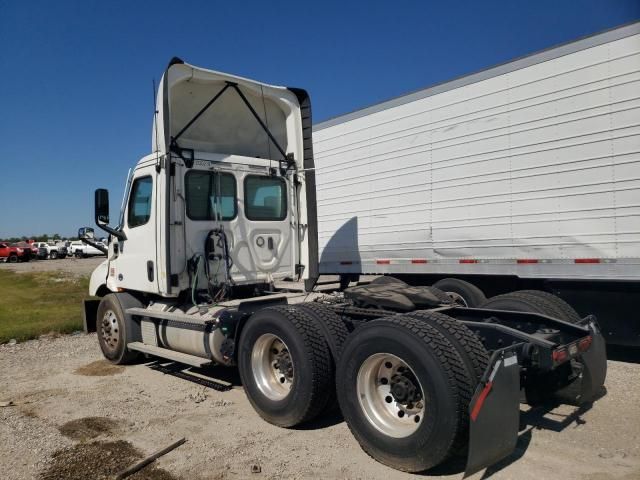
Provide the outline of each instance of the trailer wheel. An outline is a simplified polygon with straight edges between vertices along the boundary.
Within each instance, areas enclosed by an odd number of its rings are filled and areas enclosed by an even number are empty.
[[[343,415],[352,433],[365,452],[382,463],[405,472],[418,472],[434,467],[454,453],[454,441],[466,427],[463,420],[473,391],[471,382],[457,349],[436,329],[423,320],[402,315],[369,321],[350,335],[344,347],[337,369],[337,393]]]
[[[136,323],[125,315],[123,306],[116,294],[108,294],[101,300],[97,310],[96,321],[96,328],[99,344],[104,356],[111,362],[115,364],[129,364],[133,363],[141,357],[138,352],[127,350],[127,344],[137,340],[135,332],[140,330]],[[123,300],[133,299],[130,305],[126,305],[126,307],[142,305],[127,293],[118,295],[128,297]]]
[[[313,320],[299,309],[292,306],[266,307],[251,316],[242,331],[238,356],[239,373],[249,401],[260,416],[270,423],[284,427],[291,427],[313,419],[326,407],[333,386],[334,371],[329,348],[322,333]]]
[[[424,286],[426,287],[421,287],[426,289],[442,302],[441,303],[450,305],[453,301],[451,296],[442,290],[436,287],[432,286]]]
[[[549,306],[553,308],[556,312],[557,317],[569,323],[579,323],[581,319],[579,315],[571,305],[556,295],[544,291],[536,290],[522,290],[514,293],[525,294],[546,300]]]
[[[487,300],[482,290],[470,283],[456,278],[447,278],[437,281],[433,286],[447,293],[454,301],[456,303],[462,306],[474,308],[479,307]]]

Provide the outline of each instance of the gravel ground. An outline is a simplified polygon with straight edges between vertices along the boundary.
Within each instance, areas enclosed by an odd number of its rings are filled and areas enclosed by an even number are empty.
[[[32,272],[49,272],[60,271],[80,276],[89,276],[96,267],[106,259],[100,255],[99,257],[91,257],[83,259],[77,259],[73,257],[51,260],[36,260],[20,263],[0,263],[0,269],[15,271],[19,273]]]
[[[401,473],[378,464],[362,452],[339,416],[325,418],[302,429],[279,429],[261,420],[248,403],[234,369],[212,368],[206,374],[234,385],[229,391],[217,391],[154,369],[153,363],[122,367],[110,365],[102,360],[95,334],[31,340],[20,345],[0,345],[0,401],[14,401],[14,406],[0,407],[0,468],[3,480],[107,478],[133,461],[182,437],[188,438],[186,443],[137,474],[133,479],[239,479],[322,478],[400,480],[421,477]],[[640,364],[610,361],[606,395],[589,409],[561,406],[549,411],[523,409],[523,428],[516,451],[510,458],[472,478],[534,480],[543,479],[630,480],[640,477]],[[461,479],[460,465],[455,464],[431,476]]]

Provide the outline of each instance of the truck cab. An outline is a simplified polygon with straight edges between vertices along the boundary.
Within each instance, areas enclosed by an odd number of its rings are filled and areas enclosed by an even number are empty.
[[[108,221],[108,193],[102,189],[96,193],[96,222],[111,234],[108,257],[99,277],[92,279],[92,293],[105,288],[111,291],[124,289],[173,298],[190,289],[215,290],[223,285],[237,287],[257,285],[269,288],[275,280],[302,279],[312,282],[317,273],[317,254],[309,236],[315,237],[315,203],[309,208],[308,196],[314,197],[313,175],[304,171],[313,167],[309,138],[305,139],[301,106],[308,98],[303,90],[271,86],[242,78],[195,67],[174,58],[160,81],[152,134],[152,153],[142,158],[134,168],[127,185],[126,200],[117,226],[111,227]],[[226,296],[231,295],[233,288],[226,288]]]

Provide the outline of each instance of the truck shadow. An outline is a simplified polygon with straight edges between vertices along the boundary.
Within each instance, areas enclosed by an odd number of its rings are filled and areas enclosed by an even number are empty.
[[[158,372],[178,378],[218,391],[227,391],[242,385],[237,369],[220,366],[214,366],[201,368],[189,367],[179,363],[162,360],[155,360],[145,364],[149,368]]]
[[[322,250],[320,260],[320,273],[323,273],[323,266],[330,269],[334,269],[342,263],[347,262],[354,265],[360,264],[361,260],[358,238],[358,217],[354,216],[345,222],[337,228]],[[328,273],[336,273],[334,272],[325,272]]]
[[[197,385],[223,392],[228,391],[235,387],[241,387],[242,383],[237,369],[221,366],[214,366],[202,368],[189,367],[179,363],[164,360],[156,359],[144,364],[149,368],[155,371],[197,384]],[[319,415],[316,419],[296,427],[297,430],[318,430],[330,427],[338,424],[344,421],[338,405],[328,411]]]
[[[566,402],[559,399],[554,399],[542,405],[533,407],[526,411],[521,410],[518,439],[514,450],[511,455],[486,468],[480,480],[487,479],[520,460],[525,454],[531,442],[535,430],[549,430],[558,433],[573,425],[578,426],[586,423],[582,416],[593,407],[593,402],[605,395],[607,391],[603,388],[597,397],[592,401],[573,407],[573,410],[567,413],[561,413],[556,410],[562,405],[567,406]],[[452,475],[464,472],[466,465],[466,451],[441,465],[424,473],[424,475]]]
[[[489,478],[517,461],[524,455],[531,441],[534,430],[547,430],[559,433],[571,426],[578,426],[586,423],[583,415],[593,407],[594,402],[606,395],[606,390],[603,386],[596,398],[580,405],[574,405],[573,410],[567,413],[562,413],[557,410],[561,405],[568,406],[565,399],[560,398],[551,400],[541,405],[533,407],[527,411],[521,412],[520,423],[520,434],[514,451],[511,455],[487,468],[481,478],[483,480]]]

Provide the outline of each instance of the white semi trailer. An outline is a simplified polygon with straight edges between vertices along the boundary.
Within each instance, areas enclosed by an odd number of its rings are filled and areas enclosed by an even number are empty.
[[[640,346],[640,319],[636,313],[640,290],[640,23],[634,23],[366,108],[314,125],[314,135],[321,273],[342,275],[346,281],[360,274],[393,274],[412,284],[434,284],[450,292],[466,305],[480,306],[486,296],[532,288],[555,293],[571,303],[581,314],[596,313],[608,342]]]
[[[466,308],[453,304],[445,293],[432,287],[412,287],[388,275],[369,283],[327,293],[312,290],[318,277],[316,193],[309,98],[304,90],[270,85],[189,65],[173,58],[160,81],[152,138],[152,153],[142,158],[131,172],[118,224],[110,225],[108,191],[98,188],[95,197],[95,223],[110,234],[106,260],[91,274],[89,299],[84,302],[85,330],[96,332],[104,357],[117,364],[131,363],[145,355],[200,368],[214,364],[237,367],[249,401],[264,420],[288,428],[311,420],[338,405],[357,441],[374,459],[404,471],[421,471],[435,466],[468,449],[468,474],[510,455],[518,437],[520,392],[532,403],[557,392],[578,401],[589,401],[600,393],[607,372],[604,341],[594,316],[580,317],[559,298],[534,291],[510,294],[508,310]],[[90,226],[78,232],[88,244],[97,244]]]

